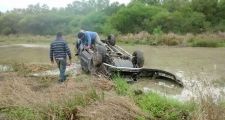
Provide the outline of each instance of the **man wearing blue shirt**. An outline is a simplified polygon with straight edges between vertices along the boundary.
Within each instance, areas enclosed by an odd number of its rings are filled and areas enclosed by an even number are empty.
[[[78,50],[78,54],[81,46],[82,47],[85,49],[89,49],[94,47],[96,43],[97,44],[105,46],[104,45],[103,41],[102,43],[99,36],[96,32],[88,31],[81,31],[83,32],[79,32],[77,36],[79,40],[78,41],[76,45],[76,46]]]

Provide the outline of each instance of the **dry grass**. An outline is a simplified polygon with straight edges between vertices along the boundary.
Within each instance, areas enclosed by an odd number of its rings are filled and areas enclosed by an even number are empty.
[[[8,35],[10,36],[1,35],[0,40],[0,45],[11,44],[25,43],[30,44],[28,43],[33,44],[38,44],[36,43],[41,44],[39,43],[44,44],[48,43],[48,44],[53,40],[55,39],[55,36],[51,35],[42,36],[38,35],[22,34],[18,34],[14,35]],[[68,42],[72,44],[74,42],[75,36],[73,35],[68,35],[64,36],[64,37]]]
[[[113,89],[114,87],[114,86],[113,82],[103,77],[99,77],[101,78],[96,78],[92,81],[94,86],[97,88],[98,88],[105,91],[109,91]]]
[[[0,81],[0,96],[2,96],[0,99],[0,111],[8,110],[18,110],[11,112],[9,111],[9,118],[14,119],[20,115],[26,114],[30,114],[31,118],[35,118],[39,116],[37,119],[74,119],[93,119],[97,118],[102,119],[133,119],[143,114],[139,108],[131,101],[127,98],[116,97],[117,95],[112,91],[114,87],[113,82],[102,78],[91,77],[86,75],[81,75],[74,77],[76,78],[69,77],[67,81],[63,84],[57,84],[57,77],[47,77],[41,78],[25,77],[18,74],[14,72],[9,73],[0,73],[0,77],[5,79]],[[20,119],[29,119],[20,116],[19,120]],[[94,109],[96,113],[87,111],[93,111]],[[15,116],[10,116],[12,114]],[[106,100],[103,99],[106,98]]]
[[[74,81],[71,77],[64,85],[58,84],[57,83],[57,78],[52,80],[50,79],[51,82],[56,83],[51,86],[50,86],[43,91],[39,91],[32,89],[35,85],[37,79],[32,78],[28,77],[23,77],[19,76],[15,73],[10,73],[4,78],[8,78],[6,80],[2,81],[1,82],[1,86],[0,90],[1,96],[5,96],[0,98],[0,105],[3,106],[12,106],[10,105],[17,106],[24,106],[43,105],[45,106],[52,102],[59,102],[65,100],[65,98],[69,99],[74,93],[79,93],[83,92],[88,91],[90,87],[88,83],[77,83],[75,79]],[[41,79],[38,81],[41,82]]]
[[[195,35],[188,33],[184,35],[175,34],[173,33],[163,34],[157,35],[159,34],[150,34],[146,32],[142,31],[142,32],[135,34],[131,34],[121,35],[117,36],[117,40],[118,38],[119,42],[129,44],[142,44],[155,45],[159,45],[178,46],[186,46],[212,47],[223,47],[225,42],[225,37],[224,39],[225,33],[217,32],[219,33],[204,33]]]
[[[225,33],[220,32],[216,33],[208,33],[196,34],[196,35],[189,33],[182,35],[177,34],[173,33],[163,34],[150,34],[145,31],[143,31],[136,34],[131,34],[131,33],[124,35],[118,35],[117,38],[119,42],[127,44],[139,44],[158,45],[178,46],[196,46],[196,42],[200,42],[201,43],[206,41],[207,42],[207,46],[202,45],[204,46],[198,45],[201,47],[221,47],[225,46]],[[28,43],[35,44],[48,44],[53,40],[55,39],[55,36],[51,36],[49,35],[45,36],[41,36],[37,35],[36,36],[30,35],[11,35],[7,36],[1,36],[0,39],[0,45],[11,44],[25,43],[30,44]],[[67,42],[71,45],[75,42],[76,36],[72,35],[68,35],[64,36]],[[105,39],[105,36],[100,38]]]
[[[85,108],[81,109],[80,113],[77,115],[81,117],[81,119],[96,120],[132,120],[136,119],[140,116],[146,116],[135,104],[133,101],[128,98],[124,97],[110,97],[112,98],[107,98],[107,99],[101,102],[97,102]]]
[[[193,112],[192,119],[195,120],[223,120],[225,119],[225,115],[224,110],[225,112],[225,107],[221,105],[221,101],[224,101],[223,97],[215,95],[219,93],[215,93],[217,92],[213,89],[214,87],[212,83],[211,84],[212,80],[208,79],[210,78],[206,76],[202,77],[201,78],[201,85],[197,85],[193,86],[193,89],[195,89],[193,92],[197,93],[197,97],[198,97],[196,105],[197,105],[195,111]]]
[[[192,120],[223,120],[225,119],[225,115],[224,110],[225,112],[225,107],[220,105],[219,103],[215,103],[212,98],[211,96],[205,96],[203,99],[202,97],[198,105],[196,110],[195,111],[192,116]]]

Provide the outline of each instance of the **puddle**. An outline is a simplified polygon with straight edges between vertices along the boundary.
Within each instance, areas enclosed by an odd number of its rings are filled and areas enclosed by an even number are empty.
[[[13,68],[11,66],[5,65],[0,65],[0,72],[8,72],[13,71]]]
[[[13,44],[11,45],[1,45],[0,48],[14,47],[18,46],[19,47],[32,48],[49,48],[49,45],[44,45],[30,44]]]
[[[66,67],[66,74],[70,74],[74,76],[75,76],[80,73],[81,69],[81,68],[80,64],[74,63],[70,64],[72,65]],[[58,76],[59,74],[59,69],[57,68],[58,69],[43,71],[44,72],[34,73],[30,75],[36,77],[53,76]]]

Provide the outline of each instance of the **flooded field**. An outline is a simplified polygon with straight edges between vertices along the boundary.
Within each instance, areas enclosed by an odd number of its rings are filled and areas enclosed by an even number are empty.
[[[143,80],[139,82],[139,83],[135,85],[139,88],[143,88],[144,91],[153,91],[158,92],[164,95],[173,97],[182,100],[189,100],[195,98],[197,98],[198,94],[202,94],[206,95],[211,94],[215,101],[224,97],[225,93],[225,48],[193,48],[186,47],[182,48],[178,47],[160,47],[138,46],[124,46],[125,49],[132,53],[136,49],[140,50],[140,51],[144,52],[145,60],[145,67],[152,68],[161,69],[166,70],[172,73],[177,75],[183,82],[185,87],[182,89],[170,83],[163,81],[153,80],[147,81],[149,80]]]
[[[225,91],[225,48],[192,48],[186,47],[182,48],[176,47],[161,47],[141,46],[122,46],[123,48],[131,53],[136,49],[140,50],[144,52],[145,62],[145,67],[165,70],[177,75],[185,83],[185,88],[183,89],[169,82],[156,80],[141,80],[137,83],[132,86],[143,89],[145,91],[154,91],[183,100],[188,99],[195,97],[199,90],[205,93],[212,92],[216,99],[224,95]],[[3,64],[10,62],[19,62],[35,64],[50,64],[49,57],[49,49],[48,45],[38,45],[18,44],[16,45],[0,46],[0,53],[1,57],[0,62],[0,67],[2,66],[1,70],[6,71],[7,67]],[[73,62],[77,61],[73,55]],[[72,52],[74,48],[71,47]]]

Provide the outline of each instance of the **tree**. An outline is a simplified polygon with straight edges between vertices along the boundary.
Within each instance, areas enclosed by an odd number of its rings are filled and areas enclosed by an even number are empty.
[[[102,12],[94,12],[86,16],[83,20],[81,24],[81,28],[87,30],[102,32],[103,32],[101,27],[103,26],[106,20],[106,15]]]
[[[192,8],[194,11],[203,13],[206,17],[206,20],[212,22],[214,25],[216,22],[216,20],[214,16],[217,12],[218,0],[192,0],[192,5],[191,3]]]
[[[132,4],[136,2],[139,2],[150,5],[160,5],[161,4],[161,0],[132,0],[131,3]]]
[[[144,4],[140,2],[136,2],[135,4],[130,4],[128,7],[120,9],[116,14],[111,17],[110,21],[109,21],[114,29],[116,29],[122,33],[136,33],[142,31],[152,31],[149,29],[152,29],[150,25],[151,17],[160,12],[161,11],[167,11],[164,9],[159,7],[151,6],[147,6]]]
[[[18,22],[21,18],[22,17],[16,14],[8,13],[9,14],[5,14],[0,17],[0,33],[8,35],[9,34],[14,34],[19,32],[20,31],[18,26]]]

